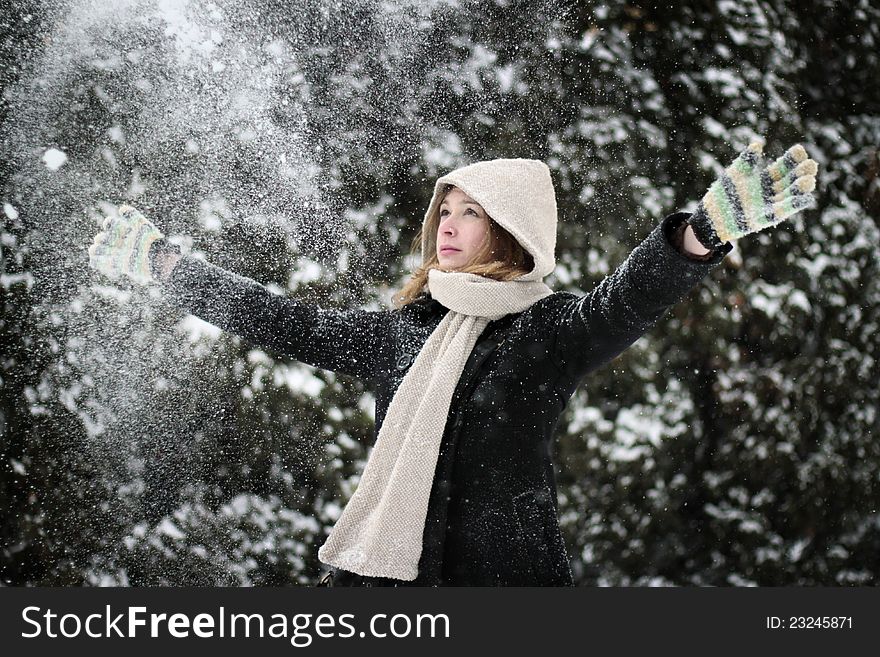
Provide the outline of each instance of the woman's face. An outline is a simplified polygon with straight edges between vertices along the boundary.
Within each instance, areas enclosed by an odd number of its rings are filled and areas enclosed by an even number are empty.
[[[446,196],[439,209],[439,222],[436,240],[436,250],[441,269],[456,269],[469,264],[481,247],[489,232],[489,219],[482,207],[458,188],[454,187]]]

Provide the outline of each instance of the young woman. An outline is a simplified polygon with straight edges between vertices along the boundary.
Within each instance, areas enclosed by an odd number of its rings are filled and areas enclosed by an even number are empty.
[[[537,160],[503,159],[473,163],[438,178],[417,242],[423,262],[396,298],[393,311],[331,310],[271,293],[256,282],[179,253],[143,215],[126,205],[106,221],[90,250],[91,266],[111,276],[125,274],[142,283],[158,280],[171,299],[190,312],[265,349],[323,368],[371,380],[376,388],[376,439],[358,486],[317,556],[332,569],[323,582],[337,586],[470,585],[572,585],[572,576],[557,519],[557,496],[550,446],[558,419],[582,378],[629,347],[731,251],[730,241],[775,224],[814,203],[816,164],[798,144],[765,169],[761,167],[761,142],[755,142],[713,183],[693,214],[678,212],[666,217],[616,270],[584,297],[550,290],[542,281],[555,267],[557,208],[549,167]]]

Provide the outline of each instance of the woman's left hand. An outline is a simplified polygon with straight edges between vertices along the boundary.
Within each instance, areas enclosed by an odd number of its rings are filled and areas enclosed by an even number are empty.
[[[90,267],[114,279],[124,274],[140,284],[144,285],[154,281],[150,267],[149,252],[153,243],[164,237],[160,230],[139,211],[129,205],[121,205],[118,210],[118,216],[110,216],[105,219],[102,226],[103,230],[97,234],[88,250]]]
[[[804,148],[798,143],[771,164],[763,168],[763,142],[754,140],[711,186],[700,202],[697,209],[689,220],[699,240],[708,248],[715,248],[724,243],[777,224],[799,211],[816,206],[816,201],[812,193],[816,183],[817,163],[808,157]]]

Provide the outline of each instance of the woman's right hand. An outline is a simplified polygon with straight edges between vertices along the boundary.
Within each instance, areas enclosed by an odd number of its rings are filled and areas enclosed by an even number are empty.
[[[135,208],[123,204],[118,210],[118,216],[107,216],[102,225],[103,230],[96,235],[89,249],[89,263],[92,268],[114,279],[124,274],[143,285],[155,281],[150,268],[149,251],[154,242],[165,237],[157,227]]]
[[[709,188],[689,220],[698,239],[707,248],[715,248],[725,243],[778,224],[792,215],[805,209],[816,207],[817,203],[812,193],[816,186],[817,162],[809,158],[803,146],[797,143],[771,164],[765,166],[763,158],[763,140],[756,140],[749,145]]]

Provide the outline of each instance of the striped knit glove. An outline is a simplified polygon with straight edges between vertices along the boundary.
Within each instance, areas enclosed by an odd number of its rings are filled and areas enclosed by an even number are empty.
[[[724,243],[777,224],[799,211],[816,206],[816,201],[811,192],[815,189],[815,178],[818,168],[816,162],[809,158],[800,143],[790,148],[773,163],[763,169],[763,142],[756,141],[751,143],[709,188],[689,221],[699,241],[709,248],[715,249]]]
[[[100,272],[114,279],[123,274],[128,276],[141,285],[154,281],[149,263],[149,251],[154,242],[164,237],[157,227],[133,207],[124,205],[119,207],[117,217],[108,217],[103,221],[102,231],[97,234],[89,248],[90,266]]]

